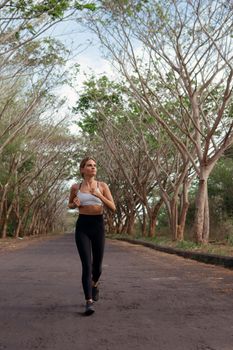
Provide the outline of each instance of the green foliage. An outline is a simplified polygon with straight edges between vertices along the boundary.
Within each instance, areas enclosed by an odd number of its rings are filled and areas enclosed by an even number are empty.
[[[32,0],[11,0],[10,11],[12,12],[16,10],[20,13],[26,18],[32,18],[39,17],[44,14],[46,14],[50,16],[52,20],[61,19],[64,15],[66,11],[73,8],[81,11],[85,9],[93,11],[95,10],[95,3],[90,3],[80,2],[68,0],[58,0],[60,1],[54,0],[38,1]],[[30,29],[28,30],[33,30],[32,26]]]
[[[43,65],[44,67],[49,66],[55,64],[64,64],[64,54],[69,52],[62,43],[52,38],[45,38],[38,40],[30,41],[21,47],[13,58],[10,64],[14,64],[21,63],[23,60],[27,65],[29,67],[34,67],[38,68],[39,65]],[[26,56],[26,61],[25,59]]]
[[[101,1],[103,0],[100,0],[96,2],[99,3],[100,3],[102,7],[106,8],[105,9],[114,11],[114,15],[117,15],[118,13],[123,11],[128,16],[133,16],[134,12],[140,12],[145,4],[149,3],[149,0],[115,0],[114,2],[111,0],[107,0]]]
[[[92,3],[82,4],[79,2],[75,2],[74,7],[75,8],[78,10],[82,10],[86,9],[91,11],[95,11],[96,10],[96,6],[95,3]]]
[[[37,155],[33,154],[31,156],[22,163],[18,170],[18,172],[20,175],[24,173],[26,174],[31,172],[34,168],[36,163],[36,156]]]
[[[163,231],[163,229],[168,227],[169,226],[169,222],[167,212],[165,206],[162,206],[162,208],[160,210],[157,218],[158,222],[158,227],[157,225],[158,231]]]
[[[233,181],[233,158],[224,157],[218,162],[209,179],[208,188],[210,203],[212,209],[218,217],[220,219],[226,217],[224,216],[229,216],[233,217],[233,185],[232,187]]]
[[[233,230],[231,234],[230,233],[227,239],[228,244],[232,246],[233,246]]]
[[[10,3],[3,7],[4,17],[11,19],[11,29],[8,29],[8,31],[14,28],[13,33],[11,40],[14,38],[16,42],[20,41],[21,37],[27,32],[33,36],[37,34],[38,27],[39,23],[61,20],[67,15],[71,14],[75,11],[81,11],[85,10],[90,11],[95,11],[96,8],[95,3],[91,3],[83,1],[67,0],[45,0],[41,1],[33,0],[11,0]],[[33,24],[31,20],[36,18],[41,19]]]
[[[196,249],[200,247],[202,245],[200,244],[194,243],[196,242],[181,240],[183,241],[178,241],[176,244],[176,248],[185,250]]]
[[[77,123],[80,128],[85,132],[91,135],[95,134],[100,127],[101,129],[106,116],[110,116],[113,118],[120,118],[119,110],[123,103],[122,94],[122,86],[114,82],[112,82],[105,76],[104,76],[97,80],[93,77],[84,83],[84,92],[81,94],[76,106],[73,108],[73,112],[81,114],[82,120]]]

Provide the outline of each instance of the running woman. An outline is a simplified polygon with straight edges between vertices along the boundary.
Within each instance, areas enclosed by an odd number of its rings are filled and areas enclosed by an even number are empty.
[[[91,157],[85,157],[80,164],[80,172],[83,179],[81,183],[71,185],[68,208],[73,209],[78,208],[79,214],[76,224],[75,239],[82,265],[82,284],[86,302],[85,307],[85,315],[90,315],[94,313],[94,301],[99,300],[99,280],[102,270],[102,263],[104,251],[105,239],[103,212],[104,206],[115,212],[116,208],[111,193],[107,184],[96,180],[97,167],[95,159]]]

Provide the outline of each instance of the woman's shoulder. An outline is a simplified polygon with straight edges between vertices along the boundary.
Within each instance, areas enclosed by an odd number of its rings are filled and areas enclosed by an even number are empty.
[[[105,183],[106,182],[101,181],[98,181],[96,182],[100,185],[98,186],[105,188],[109,186]]]

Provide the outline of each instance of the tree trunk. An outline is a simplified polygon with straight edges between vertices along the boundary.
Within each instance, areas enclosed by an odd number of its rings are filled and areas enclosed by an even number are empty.
[[[204,212],[204,216],[203,233],[203,243],[208,243],[209,239],[209,229],[210,225],[209,210],[208,191],[208,187],[207,185],[206,192],[206,196]]]
[[[9,183],[5,184],[3,191],[1,191],[0,207],[0,222],[5,222],[5,218],[4,217],[2,218],[4,210],[4,205],[6,200],[8,187]],[[1,236],[3,238],[4,238],[2,233]]]
[[[150,219],[149,222],[149,237],[155,237],[156,231],[156,224],[159,211],[163,203],[163,199],[161,198],[154,206],[152,210],[148,210],[148,214]]]
[[[155,237],[156,226],[157,216],[153,217],[155,216],[152,215],[149,220],[149,229],[148,236],[151,238]]]
[[[17,238],[19,237],[21,231],[22,221],[20,217],[18,220],[18,221],[16,229],[14,233],[14,237]]]
[[[177,203],[177,199],[178,198],[174,197],[171,202],[171,228],[172,240],[175,241],[177,240],[177,236],[178,220],[178,212]]]
[[[142,230],[141,228],[142,236],[145,237],[146,237],[147,233],[146,231],[146,227],[147,219],[146,221],[147,217],[146,212],[144,205],[143,206],[143,211],[142,226]]]
[[[199,185],[196,200],[196,209],[195,213],[194,230],[194,238],[197,243],[202,243],[208,239],[209,235],[209,216],[208,203],[207,182],[208,177],[206,175],[206,177],[199,180]]]
[[[126,233],[131,236],[135,235],[134,234],[134,229],[135,217],[135,213],[133,212],[131,212],[128,217],[127,224],[127,228]]]
[[[112,234],[117,233],[115,232],[116,228],[114,225],[114,222],[113,217],[111,213],[107,213],[106,217],[107,225],[107,229],[108,233]]]
[[[30,208],[28,207],[25,208],[23,215],[20,215],[19,205],[19,201],[16,205],[15,212],[16,215],[18,220],[17,226],[15,230],[14,235],[15,238],[19,237],[19,235],[20,235],[23,224],[28,213]],[[23,235],[24,237],[24,234]]]
[[[8,222],[13,206],[13,202],[12,201],[8,208],[6,212],[5,219],[2,231],[2,238],[6,238],[7,234],[7,230]]]
[[[183,185],[183,190],[181,198],[180,208],[180,212],[178,225],[177,230],[177,240],[182,241],[184,238],[184,232],[186,221],[187,214],[189,206],[188,195],[188,187],[189,187],[186,181],[185,181]]]
[[[27,234],[29,236],[33,235],[35,234],[35,230],[37,218],[38,212],[37,208],[34,208],[30,224]]]
[[[177,240],[182,241],[184,238],[184,232],[186,220],[188,209],[189,207],[189,203],[187,202],[185,202],[182,207],[180,218],[177,228]]]

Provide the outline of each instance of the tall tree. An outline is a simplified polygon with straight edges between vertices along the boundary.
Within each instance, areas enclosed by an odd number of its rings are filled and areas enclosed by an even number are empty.
[[[46,31],[58,22],[71,18],[78,18],[81,10],[94,10],[95,6],[90,2],[67,0],[57,1],[51,0],[41,1],[7,0],[1,2],[0,7],[0,150],[1,169],[0,182],[0,220],[1,236],[3,237],[9,234],[16,236],[38,232],[47,232],[49,227],[53,227],[59,212],[65,207],[64,201],[60,201],[59,196],[64,200],[64,182],[71,170],[71,155],[76,149],[73,142],[73,138],[68,133],[66,125],[67,116],[60,117],[56,111],[64,104],[64,100],[54,95],[54,89],[62,85],[66,80],[66,74],[63,66],[69,55],[68,50],[57,40],[46,36]]]
[[[232,20],[233,8],[229,2],[212,0],[194,0],[185,2],[181,0],[145,1],[98,1],[101,5],[99,11],[87,19],[87,23],[97,34],[121,73],[129,83],[132,93],[143,107],[167,133],[177,150],[183,157],[189,159],[199,180],[197,195],[194,234],[197,242],[207,242],[209,238],[209,217],[207,183],[209,176],[217,161],[233,142],[233,123],[230,117],[231,111],[233,74],[232,35],[233,24]],[[171,111],[164,96],[164,90],[174,106]],[[140,83],[140,88],[135,82],[135,75]],[[162,86],[162,95],[158,85]],[[171,77],[170,83],[166,78]]]

